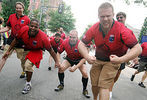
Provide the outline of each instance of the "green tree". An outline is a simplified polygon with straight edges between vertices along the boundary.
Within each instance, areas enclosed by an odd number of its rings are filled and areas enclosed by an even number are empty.
[[[29,2],[31,0],[3,0],[2,3],[2,10],[0,14],[0,17],[1,15],[4,19],[5,21],[4,25],[6,23],[8,19],[11,14],[15,13],[15,4],[16,2],[20,2],[24,3],[25,7],[24,14],[28,15],[29,11],[28,12]]]
[[[143,25],[139,36],[138,39],[139,43],[141,41],[142,35],[147,35],[147,16],[144,21],[144,24]]]
[[[58,30],[61,26],[67,34],[70,30],[71,30],[75,28],[74,22],[75,24],[75,19],[73,17],[73,13],[71,11],[71,7],[70,6],[66,6],[64,3],[64,8],[62,13],[60,14],[59,15],[58,10],[54,11],[52,11],[49,13],[50,19],[49,23],[48,21],[49,28],[51,32],[55,32],[58,31]]]
[[[40,20],[40,10],[38,8],[37,10],[33,10],[33,11],[30,15],[30,19],[33,19],[34,18],[40,21],[40,26],[39,26],[42,31],[46,31],[45,30],[47,27],[45,20],[46,16],[43,12],[42,14],[41,21]]]

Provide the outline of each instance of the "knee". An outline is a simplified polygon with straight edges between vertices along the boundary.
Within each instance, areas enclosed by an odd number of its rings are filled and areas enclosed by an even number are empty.
[[[83,72],[82,75],[82,77],[87,78],[88,78],[88,73],[87,72]]]
[[[25,66],[25,71],[31,72],[35,71],[34,70],[33,66]]]

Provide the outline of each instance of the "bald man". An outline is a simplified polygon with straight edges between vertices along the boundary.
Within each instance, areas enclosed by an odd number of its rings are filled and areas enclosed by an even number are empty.
[[[62,43],[58,48],[58,52],[61,53],[65,50],[67,54],[66,58],[65,59],[62,63],[61,66],[62,64],[61,68],[59,68],[58,72],[58,76],[60,83],[57,87],[56,89],[55,87],[55,91],[59,91],[63,90],[64,86],[64,72],[68,67],[70,72],[74,72],[77,69],[79,69],[82,75],[83,90],[83,94],[86,98],[90,98],[90,95],[89,97],[88,92],[86,88],[87,88],[88,78],[87,70],[85,64],[84,64],[86,60],[81,56],[78,49],[78,45],[80,41],[78,38],[78,32],[75,30],[74,30],[70,31],[70,33],[69,38],[62,42]]]

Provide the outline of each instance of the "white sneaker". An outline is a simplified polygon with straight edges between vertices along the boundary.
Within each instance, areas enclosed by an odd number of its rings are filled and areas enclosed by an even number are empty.
[[[31,85],[29,84],[25,84],[25,86],[23,90],[22,89],[22,94],[27,94],[31,89]]]

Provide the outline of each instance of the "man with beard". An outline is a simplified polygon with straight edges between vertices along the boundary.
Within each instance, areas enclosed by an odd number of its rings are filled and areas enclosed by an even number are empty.
[[[46,34],[39,29],[39,24],[38,20],[32,19],[29,26],[24,26],[19,32],[17,36],[18,37],[14,39],[11,44],[9,49],[8,50],[4,55],[3,58],[7,58],[9,54],[9,53],[13,48],[14,50],[14,45],[21,39],[24,43],[24,49],[25,51],[23,53],[23,58],[25,59],[23,59],[25,63],[25,69],[27,77],[25,86],[22,92],[23,94],[27,94],[31,89],[31,80],[34,69],[33,67],[34,65],[38,68],[39,68],[40,62],[42,58],[42,49],[44,49],[44,48],[48,51],[55,61],[55,66],[60,67],[59,61],[58,60],[56,54],[52,48],[49,40]]]
[[[65,59],[62,63],[61,65],[62,65],[58,70],[58,76],[60,83],[57,87],[56,89],[55,87],[55,91],[59,91],[63,90],[64,86],[64,72],[68,67],[70,72],[74,72],[77,68],[79,69],[82,75],[83,90],[83,94],[86,98],[90,98],[90,95],[89,97],[88,92],[86,88],[87,88],[88,80],[88,75],[86,67],[84,63],[85,63],[85,59],[81,56],[78,49],[78,45],[80,41],[79,39],[78,41],[78,32],[75,30],[71,30],[70,33],[69,38],[68,38],[65,40],[63,42],[60,46],[59,45],[58,52],[61,53],[65,50],[67,54],[66,58]]]
[[[58,56],[56,57],[60,57],[59,53],[57,51],[58,47],[62,44],[63,40],[61,37],[61,34],[60,33],[56,33],[54,36],[54,37],[51,38],[50,41],[52,47],[54,51]],[[48,70],[51,70],[51,66],[52,58],[50,55],[49,60],[50,67],[49,65]],[[59,60],[61,59],[59,58],[58,58]]]

